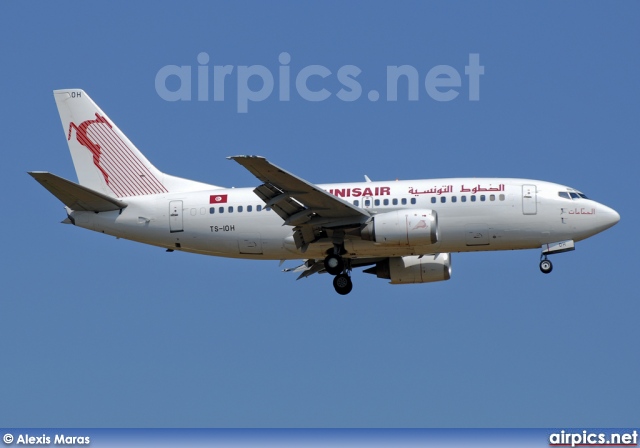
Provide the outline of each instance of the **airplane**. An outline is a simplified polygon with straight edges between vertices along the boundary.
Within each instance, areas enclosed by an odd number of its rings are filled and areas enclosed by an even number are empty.
[[[62,222],[113,236],[165,248],[167,252],[180,251],[223,257],[268,260],[305,260],[301,266],[284,270],[300,273],[298,279],[317,273],[330,273],[336,293],[347,295],[353,288],[351,273],[354,268],[367,268],[363,271],[396,284],[424,283],[448,280],[451,276],[451,253],[541,248],[539,269],[547,275],[554,268],[547,256],[574,250],[576,243],[612,227],[621,217],[615,210],[590,199],[578,190],[559,184],[537,180],[506,178],[458,178],[384,181],[373,182],[365,175],[365,181],[339,184],[313,184],[258,156],[242,155],[227,157],[252,173],[258,180],[256,188],[228,188],[176,177],[159,171],[82,89],[54,90],[55,99],[78,179],[78,184],[42,170],[28,173],[65,205],[67,218]]]

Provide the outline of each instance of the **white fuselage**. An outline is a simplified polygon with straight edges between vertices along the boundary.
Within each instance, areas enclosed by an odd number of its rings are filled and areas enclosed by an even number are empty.
[[[565,186],[544,181],[500,178],[458,178],[406,181],[393,181],[318,185],[323,189],[375,215],[397,210],[430,209],[437,213],[438,241],[428,246],[403,246],[385,245],[347,235],[344,242],[347,258],[376,257],[389,257],[435,253],[539,248],[543,244],[567,240],[579,241],[609,228],[618,221],[619,215],[607,206],[574,194],[572,198],[560,197],[558,192],[576,192]],[[95,213],[67,210],[77,226],[119,237],[171,249],[225,257],[260,259],[283,259],[322,258],[333,245],[329,237],[311,244],[304,253],[295,246],[292,226],[283,225],[283,219],[272,210],[266,209],[251,187],[179,193],[170,193],[122,198],[128,205],[124,210]],[[215,203],[215,197],[227,202]]]

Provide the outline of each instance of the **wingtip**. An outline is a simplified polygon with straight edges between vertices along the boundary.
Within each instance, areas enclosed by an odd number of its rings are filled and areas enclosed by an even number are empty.
[[[237,155],[235,156],[228,156],[227,158],[228,160],[245,159],[254,158],[265,159],[265,157],[257,155]]]

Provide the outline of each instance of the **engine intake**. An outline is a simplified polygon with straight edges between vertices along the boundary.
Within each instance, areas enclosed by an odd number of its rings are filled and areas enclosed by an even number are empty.
[[[421,246],[435,244],[438,240],[438,232],[437,213],[429,209],[412,209],[410,210],[401,210],[378,214],[372,217],[361,231],[361,236],[363,240],[372,241],[376,243],[385,245],[408,246]]]
[[[441,253],[418,256],[393,257],[377,263],[374,267],[364,270],[365,273],[375,274],[379,278],[391,279],[390,284],[403,284],[422,283],[449,280],[451,276],[451,255],[448,253]]]

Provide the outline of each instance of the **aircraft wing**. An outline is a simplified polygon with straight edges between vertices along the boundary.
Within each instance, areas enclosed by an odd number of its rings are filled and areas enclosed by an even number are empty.
[[[295,228],[294,238],[297,247],[304,251],[308,245],[319,237],[318,231],[324,229],[343,229],[357,227],[366,221],[371,216],[366,211],[330,194],[321,188],[300,178],[269,162],[263,156],[246,156],[227,157],[243,166],[258,178],[263,184],[254,189],[255,193],[284,220],[284,225],[289,225]]]

